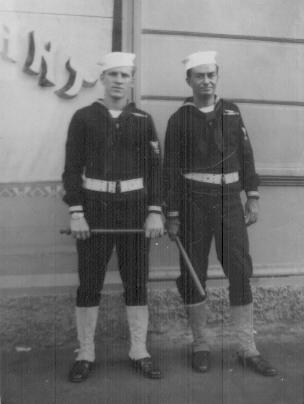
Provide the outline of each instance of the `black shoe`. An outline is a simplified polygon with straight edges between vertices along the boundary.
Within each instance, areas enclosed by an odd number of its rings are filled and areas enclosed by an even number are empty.
[[[210,367],[210,352],[208,351],[198,351],[192,353],[192,368],[196,371],[202,373],[204,373],[208,371]]]
[[[256,372],[265,376],[274,376],[278,374],[278,371],[266,360],[260,355],[256,355],[258,356],[246,357],[239,356],[239,360],[244,367],[246,367],[250,368]]]
[[[135,360],[131,360],[132,365],[138,373],[142,374],[145,377],[153,379],[161,379],[162,375],[160,369],[155,367],[152,361],[152,358],[148,357],[146,357],[141,359]]]
[[[69,374],[69,380],[72,382],[76,382],[76,383],[85,381],[88,377],[90,373],[93,368],[94,362],[92,362],[84,360],[78,360],[80,361],[75,361],[75,362],[72,367]]]

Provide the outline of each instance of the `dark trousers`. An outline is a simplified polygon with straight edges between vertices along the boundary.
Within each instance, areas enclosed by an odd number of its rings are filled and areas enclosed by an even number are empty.
[[[252,262],[249,252],[248,236],[244,218],[244,212],[239,193],[233,192],[223,193],[216,189],[212,192],[192,192],[187,194],[182,207],[181,228],[181,240],[184,245],[195,270],[204,288],[206,284],[208,264],[208,258],[212,239],[214,236],[217,256],[229,281],[229,296],[231,305],[245,305],[252,302],[252,295],[250,283],[250,278],[252,274]],[[204,300],[197,290],[186,268],[182,257],[180,257],[181,274],[177,281],[178,290],[186,304],[194,304]]]
[[[107,266],[115,245],[118,257],[119,270],[124,288],[126,305],[145,305],[147,301],[148,259],[148,255],[149,243],[144,234],[107,235],[92,235],[88,240],[77,240],[79,285],[77,292],[77,301],[76,303],[78,307],[90,307],[99,305]],[[91,228],[143,228],[144,221],[147,213],[146,208],[145,201],[110,201],[90,200],[86,202],[85,211],[85,216]]]

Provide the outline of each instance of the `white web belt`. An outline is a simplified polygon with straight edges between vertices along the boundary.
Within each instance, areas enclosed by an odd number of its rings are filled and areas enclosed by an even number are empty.
[[[83,188],[85,189],[99,192],[118,193],[133,191],[143,189],[144,187],[143,178],[139,178],[127,180],[119,181],[109,181],[89,178],[85,177],[83,181]]]

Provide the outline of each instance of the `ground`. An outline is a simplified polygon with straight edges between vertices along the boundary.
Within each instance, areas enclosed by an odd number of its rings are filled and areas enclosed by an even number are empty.
[[[151,334],[149,340],[150,350],[163,371],[163,380],[148,380],[137,374],[131,367],[127,357],[128,342],[124,339],[97,341],[97,362],[96,367],[90,378],[85,383],[77,384],[70,383],[67,378],[68,369],[73,359],[74,345],[51,347],[40,350],[30,347],[17,347],[13,350],[4,352],[2,356],[2,404],[156,404],[294,404],[304,404],[304,347],[303,330],[298,324],[274,324],[259,327],[257,340],[260,350],[279,370],[279,375],[275,377],[264,377],[242,368],[237,360],[231,337],[225,330],[222,338],[221,327],[215,327],[210,331],[213,336],[212,353],[212,364],[209,374],[200,374],[192,371],[190,362],[191,348],[189,335],[180,335],[174,330],[166,334]]]

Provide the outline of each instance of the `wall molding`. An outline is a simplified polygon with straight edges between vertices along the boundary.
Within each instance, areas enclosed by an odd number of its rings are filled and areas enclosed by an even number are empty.
[[[224,97],[225,100],[239,104],[246,104],[269,105],[283,106],[300,107],[304,107],[304,101],[299,101],[277,100],[254,99],[244,98],[230,98]],[[173,96],[155,95],[151,95],[147,94],[141,96],[141,100],[146,101],[154,101],[183,102],[187,96]]]
[[[40,197],[62,197],[64,193],[62,183],[58,181],[50,181],[44,182],[39,182],[15,183],[0,183],[0,198],[31,197],[29,198]]]
[[[108,19],[112,20],[114,18],[111,16],[94,15],[86,14],[78,14],[66,13],[46,12],[39,11],[19,10],[14,10],[0,9],[0,13],[15,14],[20,14],[39,15],[56,16],[56,17],[60,16],[65,17],[73,17],[73,18],[77,17],[90,18],[99,19],[103,19],[108,20]]]
[[[58,181],[39,182],[17,183],[0,183],[0,198],[7,198],[26,197],[30,198],[43,197],[55,197],[62,198],[64,192],[62,183]],[[304,176],[300,175],[260,175],[261,186],[292,187],[300,187],[304,186]]]
[[[300,176],[280,175],[260,175],[260,185],[263,186],[290,187],[300,187],[304,186],[304,176]]]
[[[17,289],[31,289],[40,288],[42,289],[53,288],[77,287],[78,283],[78,276],[76,272],[71,273],[58,273],[15,275],[4,275],[0,276],[0,290]],[[295,277],[304,275],[304,268],[302,263],[295,264],[287,263],[283,265],[275,264],[263,264],[255,265],[252,277],[253,279],[266,278],[274,278]],[[179,271],[178,267],[151,267],[149,274],[149,282],[158,282],[175,281],[179,275]],[[218,265],[211,265],[208,271],[208,280],[221,280],[226,279],[222,270]],[[121,280],[117,270],[107,271],[105,281],[105,285],[121,285]]]
[[[293,44],[304,44],[304,39],[302,38],[273,37],[271,36],[263,36],[243,35],[231,34],[211,33],[207,32],[187,31],[172,30],[152,29],[142,29],[142,34],[145,35],[175,36],[192,37],[199,37],[210,38],[236,40],[253,41],[270,42],[274,43]]]

